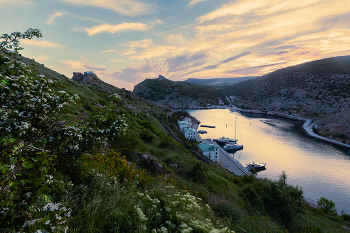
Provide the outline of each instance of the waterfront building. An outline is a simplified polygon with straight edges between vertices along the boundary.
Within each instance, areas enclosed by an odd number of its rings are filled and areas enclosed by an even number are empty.
[[[200,150],[203,154],[205,156],[209,159],[216,163],[220,163],[219,151],[220,147],[219,145],[215,144],[202,143],[198,145],[198,146]]]

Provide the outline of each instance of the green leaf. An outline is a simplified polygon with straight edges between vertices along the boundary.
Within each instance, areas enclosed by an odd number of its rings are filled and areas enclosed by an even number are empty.
[[[33,167],[33,163],[27,161],[22,164],[26,169],[29,169]]]
[[[6,164],[0,164],[0,168],[1,168],[3,174],[5,174],[9,169],[10,165]]]

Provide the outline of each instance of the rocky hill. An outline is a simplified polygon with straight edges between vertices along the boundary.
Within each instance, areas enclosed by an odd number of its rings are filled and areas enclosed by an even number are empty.
[[[116,87],[106,83],[97,77],[97,75],[91,72],[84,72],[84,74],[79,72],[74,72],[73,75],[72,80],[74,81],[81,82],[85,84],[88,84],[99,87],[104,91],[111,93],[115,92]]]
[[[233,104],[242,107],[250,109],[271,110],[277,110],[291,114],[299,115],[313,119],[318,122],[320,133],[324,136],[333,138],[346,139],[350,139],[350,120],[348,116],[350,111],[350,56],[343,56],[314,61],[282,69],[260,77],[233,85],[226,90],[235,97]]]
[[[214,87],[210,86],[200,85],[193,84],[185,81],[180,81],[176,82],[165,78],[161,75],[156,79],[147,79],[140,83],[135,86],[133,91],[135,95],[141,98],[152,101],[159,104],[167,106],[173,108],[198,108],[205,107],[208,105],[218,105],[219,103],[223,103],[223,97],[225,96],[221,88]]]

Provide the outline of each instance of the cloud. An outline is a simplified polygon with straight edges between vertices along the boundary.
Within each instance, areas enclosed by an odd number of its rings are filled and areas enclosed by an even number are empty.
[[[278,62],[280,63],[268,64],[257,66],[250,67],[244,68],[239,69],[231,71],[226,71],[226,73],[241,73],[247,71],[252,72],[253,69],[256,73],[256,70],[261,70],[263,68],[270,67],[274,67],[279,66],[281,68],[280,66],[287,63],[288,62]]]
[[[191,1],[188,5],[187,7],[190,7],[198,3],[205,1],[208,1],[206,0],[191,0]]]
[[[231,57],[217,63],[217,64],[209,66],[204,67],[203,69],[199,70],[200,71],[207,69],[215,69],[219,67],[221,65],[229,62],[240,58],[249,54],[251,53],[249,52],[246,52],[242,53],[238,55]]]
[[[186,41],[186,37],[184,35],[180,34],[171,34],[167,36],[163,38],[163,39],[169,43],[176,43],[174,44],[182,43]]]
[[[136,51],[132,50],[127,50],[121,53],[120,54],[125,56],[126,55],[130,55],[136,53]]]
[[[25,5],[30,4],[34,3],[33,2],[29,0],[15,0],[17,1],[11,0],[0,0],[0,6],[5,5],[12,5],[21,6],[25,4]]]
[[[205,21],[211,20],[230,15],[243,15],[243,14],[251,12],[253,10],[257,9],[266,5],[272,1],[264,0],[252,0],[248,1],[246,0],[242,0],[237,2],[226,4],[221,7],[220,8],[209,13],[199,17],[199,18],[196,19],[201,23]]]
[[[108,69],[104,66],[97,66],[93,64],[86,59],[82,57],[80,61],[66,60],[59,61],[67,67],[64,68],[76,69],[81,71],[83,70],[84,72],[87,68],[87,70],[98,71],[105,71]]]
[[[127,83],[132,83],[136,84],[144,80],[145,78],[150,77],[156,77],[160,74],[162,74],[166,76],[167,72],[165,67],[154,60],[150,60],[146,59],[142,64],[138,65],[131,65],[124,69],[122,69],[110,75],[121,80]]]
[[[85,28],[85,29],[90,36],[100,33],[109,33],[114,34],[118,32],[127,31],[145,31],[149,29],[150,27],[149,25],[141,23],[125,23],[124,21],[124,23],[113,25],[108,24],[104,24],[96,26],[94,26],[91,28]]]
[[[75,69],[84,70],[85,68],[85,67],[84,63],[83,63],[79,61],[65,60],[61,60],[63,61],[59,61],[63,64],[68,68]]]
[[[106,53],[117,52],[117,50],[106,50],[104,51],[100,52],[102,53]]]
[[[128,16],[132,16],[144,14],[154,13],[157,6],[153,4],[149,4],[143,3],[139,1],[133,0],[60,0],[71,4],[78,5],[83,5],[102,8],[112,10],[120,14],[126,15]]]
[[[187,52],[173,57],[167,58],[165,59],[164,63],[168,69],[168,72],[175,72],[191,68],[198,67],[202,65],[206,62],[209,55],[205,52],[201,51],[200,52],[192,53]]]
[[[164,24],[164,22],[158,18],[153,21],[149,22],[149,24],[154,25]]]
[[[63,15],[64,14],[60,12],[56,12],[55,14],[51,16],[47,23],[47,24],[51,24],[55,18]]]
[[[125,46],[131,48],[138,48],[136,47],[143,48],[147,48],[153,45],[153,40],[151,39],[145,39],[145,38],[140,41],[130,41],[126,43],[122,44],[119,45]]]
[[[250,52],[246,52],[239,54],[235,56],[231,57],[217,63],[218,64],[206,66],[202,68],[193,70],[180,75],[180,76],[184,76],[199,72],[206,70],[212,70],[216,69],[221,65],[240,58],[250,54]]]
[[[89,70],[98,71],[106,71],[107,69],[108,68],[102,67],[92,66],[88,65],[84,65],[85,68]]]
[[[121,59],[115,58],[116,59],[111,59],[110,62],[116,63],[120,63],[125,62],[125,61]]]
[[[45,41],[29,40],[22,40],[21,43],[27,45],[35,46],[40,47],[51,47],[60,48],[64,47],[64,45],[55,43],[53,42]]]

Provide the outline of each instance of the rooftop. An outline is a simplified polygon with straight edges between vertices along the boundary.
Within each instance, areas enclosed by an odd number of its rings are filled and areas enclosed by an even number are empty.
[[[202,143],[203,144],[199,144],[198,146],[203,152],[206,151],[213,151],[216,149],[214,148],[219,148],[221,147],[216,144],[212,144]]]
[[[197,132],[195,129],[191,128],[186,128],[185,127],[184,132]]]

